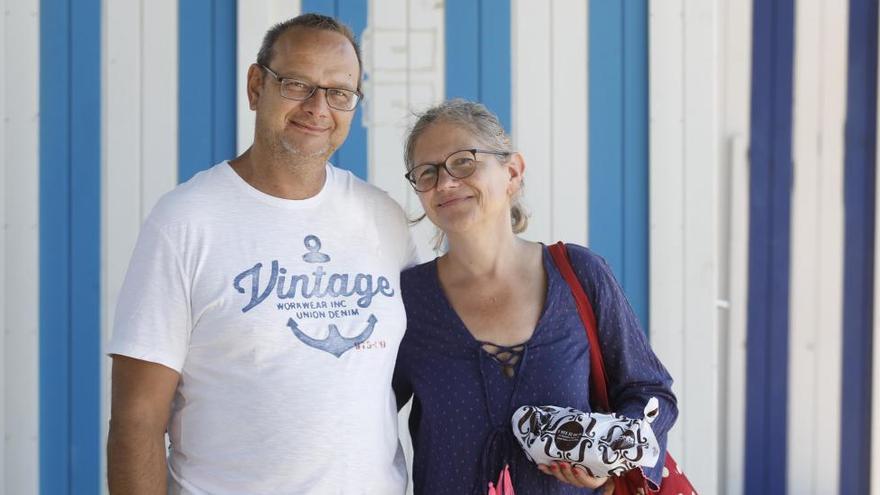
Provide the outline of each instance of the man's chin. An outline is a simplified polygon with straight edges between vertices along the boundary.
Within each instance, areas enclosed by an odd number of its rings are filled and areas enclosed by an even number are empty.
[[[323,158],[325,161],[332,153],[332,149],[329,145],[316,148],[305,148],[282,140],[281,142],[283,150],[289,155],[300,159],[314,159]]]

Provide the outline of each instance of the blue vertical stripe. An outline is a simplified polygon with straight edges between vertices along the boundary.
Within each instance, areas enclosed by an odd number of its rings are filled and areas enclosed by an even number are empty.
[[[496,114],[506,130],[511,133],[511,11],[510,0],[481,0],[479,4],[479,52],[480,56],[479,67],[479,99]],[[447,32],[451,28],[447,26]]]
[[[69,209],[70,202],[71,120],[71,33],[69,0],[40,0],[40,116],[39,137],[40,143],[39,206],[40,210],[39,235],[40,242],[39,325],[39,377],[40,487],[43,494],[69,494],[70,438],[70,392],[68,383],[70,330],[70,226]]]
[[[648,266],[649,248],[648,225],[649,210],[648,177],[648,51],[647,4],[645,0],[618,2],[591,0],[589,7],[589,110],[590,114],[589,147],[590,178],[589,187],[589,244],[609,262],[644,328],[649,327],[649,273]]]
[[[101,0],[77,0],[71,12],[73,48],[72,52],[71,111],[75,119],[71,124],[71,193],[70,218],[71,226],[71,367],[70,371],[71,411],[71,494],[91,494],[99,492],[100,438],[100,404],[101,322],[100,318],[101,174],[100,118],[101,112]]]
[[[367,131],[363,123],[363,103],[356,110],[351,125],[349,134],[345,142],[337,151],[334,159],[330,161],[340,167],[349,170],[364,180],[368,180],[367,137]],[[368,4],[367,0],[337,0],[336,11],[337,18],[348,25],[359,39],[367,27]],[[368,76],[366,73],[362,75],[365,80]]]
[[[336,8],[336,0],[302,0],[301,7],[303,13],[317,13],[329,16],[336,17],[337,13]]]
[[[511,57],[510,32],[511,16],[510,0],[447,0],[445,14],[445,40],[446,64],[445,89],[447,98],[458,97],[481,102],[497,115],[507,131],[511,132]]]
[[[628,298],[645,329],[649,329],[649,194],[648,73],[648,26],[647,1],[627,1],[623,3],[624,52],[623,101],[623,130],[624,134],[623,163],[624,176],[622,196],[623,212],[623,269],[620,274],[622,283]]]
[[[876,0],[850,0],[849,19],[847,113],[845,133],[845,170],[844,174],[845,232],[842,380],[841,437],[842,454],[840,462],[840,493],[868,493],[871,465],[877,466],[878,459],[872,461],[870,444],[871,434],[872,375],[874,276],[875,197],[877,110],[878,6]]]
[[[213,74],[212,37],[213,2],[209,0],[188,0],[179,2],[179,113],[179,160],[178,181],[184,182],[197,172],[213,164],[213,133],[214,111],[211,79]]]
[[[237,148],[236,119],[236,90],[238,77],[237,70],[237,0],[215,0],[213,7],[213,22],[211,28],[213,41],[212,45],[214,65],[211,80],[213,84],[213,103],[214,113],[212,150],[213,154],[211,162],[208,166],[225,159],[229,159],[235,156]]]
[[[347,139],[333,155],[330,160],[334,165],[350,171],[364,180],[368,180],[367,137],[367,131],[363,123],[363,103],[355,111]],[[367,0],[302,0],[302,11],[317,13],[333,17],[346,24],[354,33],[359,40],[367,27],[368,4]],[[364,73],[361,77],[368,78],[370,74]]]
[[[236,35],[236,0],[187,0],[179,2],[179,166],[178,177],[180,182],[186,181],[199,171],[225,159],[234,158],[236,150]]]
[[[481,50],[477,49],[480,45],[479,28],[480,0],[445,0],[445,48],[446,58],[445,81],[446,98],[462,98],[475,101],[480,99],[480,60]]]
[[[41,110],[40,133],[40,491],[46,494],[91,494],[100,491],[100,229],[101,225],[100,204],[101,162],[100,149],[101,77],[101,0],[78,0],[74,9],[71,0],[42,0],[40,8],[40,106]]]
[[[624,82],[624,61],[623,6],[618,2],[591,1],[589,8],[589,68],[588,72],[589,82],[589,146],[590,175],[589,180],[589,235],[591,247],[604,256],[620,280],[624,267],[623,195],[624,123]]]
[[[747,341],[746,439],[745,446],[745,493],[786,493],[787,445],[788,350],[790,255],[790,224],[792,169],[792,133],[794,0],[755,0],[753,20],[750,175],[749,289]]]

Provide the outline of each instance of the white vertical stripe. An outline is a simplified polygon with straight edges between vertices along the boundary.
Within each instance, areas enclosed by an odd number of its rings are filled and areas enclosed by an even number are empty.
[[[263,0],[255,2],[249,2],[241,1],[237,2],[237,57],[236,68],[237,126],[237,149],[240,154],[253,144],[255,115],[249,105],[246,89],[247,72],[250,65],[256,62],[258,52],[266,32],[275,24],[299,15],[301,8],[301,0]]]
[[[720,475],[724,481],[719,485],[719,492],[729,495],[743,494],[745,419],[746,357],[749,219],[749,165],[748,156],[750,125],[752,2],[741,2],[737,0],[722,0],[724,31],[720,65],[724,75],[721,95],[723,106],[721,134],[726,151],[726,170],[719,182],[721,194],[728,197],[722,208],[719,250],[722,266],[719,282],[722,297],[727,307],[720,306],[719,326],[722,338],[720,396],[720,420],[722,433],[719,437]]]
[[[2,156],[2,169],[0,169],[0,191],[3,191],[5,198],[7,188],[6,169],[7,158],[6,154],[7,128],[7,101],[6,88],[9,71],[7,70],[0,79],[0,120],[2,127],[0,134],[0,156]],[[8,490],[5,486],[6,458],[6,406],[7,374],[5,366],[0,366],[0,383],[3,391],[0,395],[0,438],[5,439],[0,450],[0,488],[4,494]],[[0,286],[0,323],[5,330],[6,326],[6,258],[7,244],[6,229],[2,228],[0,232],[0,278],[3,282]],[[0,66],[7,67],[6,60],[6,50],[7,42],[6,37],[8,18],[6,11],[6,0],[0,0],[0,12],[4,13],[2,21],[2,31],[0,31]],[[6,336],[4,331],[0,336],[0,355],[6,363]],[[0,225],[6,225],[7,210],[5,201],[0,201]]]
[[[102,125],[102,349],[110,337],[117,297],[141,223],[160,196],[176,186],[178,171],[178,94],[178,3],[174,0],[143,0],[136,2],[117,2],[105,0],[103,4],[102,91],[103,108]],[[110,390],[110,360],[102,357],[102,446],[106,439],[109,416]],[[106,479],[106,460],[101,456],[102,479]]]
[[[684,145],[685,161],[683,209],[684,225],[684,290],[685,339],[684,344],[686,377],[682,386],[686,400],[682,408],[682,427],[686,441],[684,465],[694,483],[708,491],[717,491],[719,483],[718,473],[719,403],[719,326],[717,306],[720,262],[717,243],[720,237],[718,187],[723,151],[719,125],[722,108],[718,97],[724,79],[716,51],[722,32],[718,3],[701,0],[688,0],[685,4],[684,35],[684,126],[686,139]]]
[[[727,210],[723,221],[727,235],[727,241],[721,244],[728,247],[727,256],[721,260],[726,264],[723,274],[727,279],[721,284],[722,290],[726,290],[726,308],[719,308],[722,343],[722,373],[719,417],[722,431],[719,437],[719,475],[723,480],[720,485],[720,493],[735,495],[743,493],[744,457],[745,446],[746,348],[748,294],[749,192],[749,168],[747,140],[740,134],[728,140],[729,154],[727,162],[728,190]]]
[[[367,28],[362,37],[363,60],[366,74],[363,89],[366,95],[363,110],[363,121],[368,133],[368,174],[370,182],[384,190],[403,206],[410,218],[416,218],[423,213],[417,196],[403,178],[405,167],[403,159],[403,146],[408,126],[413,123],[413,114],[442,101],[444,95],[445,59],[445,26],[443,4],[413,0],[371,0],[369,4]],[[435,229],[426,218],[413,228],[412,232],[422,260],[433,259],[432,241]],[[411,476],[412,446],[408,428],[408,420],[411,404],[407,404],[399,413],[398,430]],[[410,479],[407,493],[412,494],[413,487]]]
[[[684,298],[684,228],[683,207],[685,163],[684,150],[684,59],[683,54],[684,32],[684,0],[654,0],[649,3],[649,72],[650,212],[650,306],[651,338],[653,348],[675,380],[674,390],[681,406],[691,400],[684,392],[682,385],[687,381],[684,346],[685,309]],[[683,414],[668,435],[669,450],[677,454],[679,462],[686,462],[684,430],[680,425],[686,418]]]
[[[793,129],[794,179],[792,199],[791,240],[790,342],[788,416],[788,494],[818,494],[833,493],[838,489],[840,404],[841,384],[842,295],[843,291],[843,146],[846,105],[846,80],[848,3],[831,0],[802,0],[796,10],[794,116]]]
[[[178,0],[142,0],[142,118],[141,135],[142,143],[141,192],[140,213],[143,220],[160,197],[176,185],[178,176],[178,34]]]
[[[39,209],[39,113],[39,2],[35,0],[0,1],[0,10],[3,14],[0,36],[0,65],[3,69],[0,78],[0,109],[2,124],[0,135],[0,153],[3,165],[0,175],[0,219],[4,227],[0,231],[0,271],[3,283],[0,287],[0,321],[4,327],[0,338],[0,431],[3,435],[3,445],[0,449],[0,492],[11,494],[39,493],[39,457],[38,431],[39,405],[39,342],[38,338],[39,304],[39,246],[38,231]]]
[[[514,144],[523,154],[526,166],[525,177],[524,204],[531,214],[530,224],[523,236],[530,239],[548,242],[554,241],[553,222],[553,154],[551,149],[554,136],[552,102],[553,95],[552,76],[554,69],[552,51],[553,46],[551,2],[536,2],[525,0],[511,0],[511,38],[512,60],[511,69],[512,131]]]
[[[722,3],[687,0],[676,2],[655,0],[650,3],[650,127],[651,341],[662,361],[667,365],[676,381],[675,391],[679,397],[680,417],[670,436],[670,448],[697,487],[713,493],[721,489],[720,471],[723,457],[722,394],[719,388],[725,378],[722,339],[723,322],[731,301],[722,298],[728,290],[723,284],[728,252],[719,245],[729,236],[730,215],[728,198],[730,183],[726,165],[729,129],[726,125],[725,91],[730,90],[724,58],[718,55],[727,28],[722,22]]]
[[[363,36],[363,51],[365,70],[368,76],[364,83],[366,97],[363,110],[364,123],[368,129],[368,174],[370,182],[385,190],[403,206],[410,218],[416,218],[423,214],[418,198],[404,179],[403,146],[408,126],[413,123],[413,114],[440,102],[444,98],[445,56],[444,12],[442,3],[413,0],[371,0],[368,15],[368,27]],[[427,219],[414,226],[412,231],[422,259],[426,260],[434,257],[432,249],[435,229]]]
[[[103,109],[101,122],[103,135],[101,141],[103,162],[102,171],[102,273],[101,288],[102,348],[109,337],[115,306],[115,301],[141,221],[140,200],[141,155],[142,143],[141,115],[143,111],[142,36],[141,2],[117,2],[105,0],[102,7],[104,19],[102,25],[102,90]],[[110,363],[102,355],[102,416],[102,446],[108,430],[110,380]],[[102,474],[106,473],[106,461],[101,457]]]
[[[550,241],[555,239],[586,245],[588,228],[587,206],[588,202],[588,95],[587,60],[588,56],[587,33],[588,21],[587,2],[580,0],[551,0],[551,50],[548,56],[552,59],[551,86],[551,160],[546,164],[532,161],[531,175],[549,172],[551,176],[551,206]]]
[[[525,202],[532,215],[527,237],[547,241],[559,238],[581,243],[587,241],[587,78],[586,3],[572,0],[556,0],[552,6],[521,2],[512,6],[512,43],[513,47],[512,102],[514,145],[523,152],[527,164]],[[409,2],[409,35],[395,30],[395,20],[405,17],[404,2],[376,2],[372,13],[373,27],[364,37],[366,61],[370,75],[365,87],[368,92],[365,114],[370,130],[370,181],[387,190],[415,216],[421,213],[417,198],[400,179],[403,166],[400,158],[405,126],[411,121],[405,109],[421,110],[429,104],[443,99],[442,36],[435,36],[434,26],[442,27],[442,17],[434,25],[418,26],[414,23],[423,18],[417,11],[422,2]],[[434,231],[426,222],[416,227],[416,236],[424,256],[426,241]],[[549,95],[553,98],[549,106],[542,100],[534,98],[535,93]],[[409,53],[410,71],[395,67],[406,61],[404,53]],[[388,163],[401,163],[400,168],[388,167]],[[518,16],[529,21],[517,23]],[[536,63],[546,68],[535,70]]]

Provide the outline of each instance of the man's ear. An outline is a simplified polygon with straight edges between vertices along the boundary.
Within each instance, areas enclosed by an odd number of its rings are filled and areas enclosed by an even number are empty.
[[[258,101],[262,93],[264,80],[266,75],[263,70],[258,64],[255,63],[250,65],[247,74],[247,83],[246,87],[250,110],[256,110]]]
[[[509,176],[508,190],[508,194],[512,197],[519,193],[522,188],[524,178],[525,164],[524,159],[520,153],[515,152],[510,155],[506,164]]]

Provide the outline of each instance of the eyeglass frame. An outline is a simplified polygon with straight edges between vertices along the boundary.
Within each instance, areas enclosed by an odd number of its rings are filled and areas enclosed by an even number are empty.
[[[464,179],[474,174],[476,170],[476,166],[469,174],[459,177],[453,174],[447,166],[447,161],[454,155],[465,151],[472,153],[474,162],[481,163],[476,156],[477,153],[488,154],[499,156],[508,156],[515,153],[511,151],[487,150],[475,148],[457,150],[451,153],[441,162],[435,163],[423,163],[414,166],[405,173],[404,177],[410,184],[416,192],[422,193],[430,191],[436,188],[439,183],[440,173],[441,167],[451,177],[457,179]],[[430,165],[437,171],[436,178],[432,187],[422,191],[416,188],[416,181],[411,176],[412,171],[419,167]]]
[[[275,71],[264,65],[257,63],[256,65],[268,72],[280,84],[279,92],[283,98],[295,101],[306,101],[315,95],[318,89],[324,90],[325,100],[330,108],[341,111],[350,112],[355,110],[363,98],[363,93],[358,89],[353,90],[345,88],[329,87],[320,86],[301,79],[289,77],[281,77]],[[351,109],[347,109],[339,108],[330,103],[328,95],[328,90],[333,90],[349,92],[353,93],[357,98],[354,105]],[[284,95],[282,89],[285,81],[295,81],[306,84],[313,89],[308,96],[299,99],[290,97]]]

